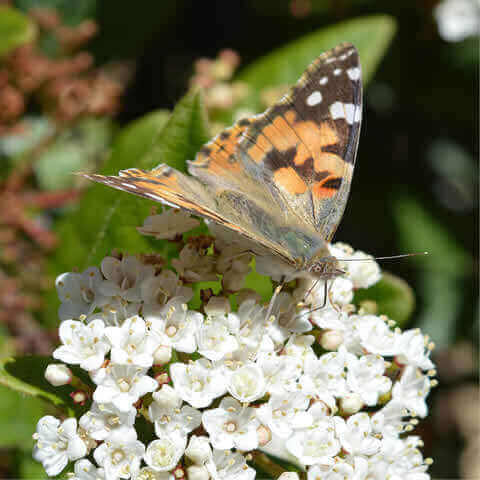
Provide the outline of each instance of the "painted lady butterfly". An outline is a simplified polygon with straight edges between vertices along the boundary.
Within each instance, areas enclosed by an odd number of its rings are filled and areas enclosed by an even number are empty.
[[[188,166],[189,176],[163,164],[148,172],[133,168],[119,172],[119,176],[85,175],[89,179],[188,211],[236,232],[248,240],[252,251],[260,255],[268,254],[277,257],[294,274],[308,274],[327,280],[342,274],[336,258],[332,257],[327,247],[343,215],[351,183],[361,124],[362,102],[361,72],[358,53],[353,45],[346,43],[324,53],[308,67],[295,86],[277,103],[262,114],[240,121],[217,136],[202,148]]]

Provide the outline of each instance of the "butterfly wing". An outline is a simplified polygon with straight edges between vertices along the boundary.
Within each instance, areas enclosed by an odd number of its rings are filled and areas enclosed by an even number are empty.
[[[86,178],[99,183],[177,208],[181,208],[193,214],[215,222],[241,235],[248,241],[248,248],[259,253],[271,252],[280,257],[285,263],[293,263],[288,251],[263,236],[257,237],[254,228],[245,222],[246,218],[238,207],[231,202],[227,203],[227,198],[220,200],[214,192],[196,178],[184,174],[163,163],[153,170],[149,172],[134,168],[121,171],[118,176],[107,176],[95,174],[82,174]]]
[[[358,52],[353,45],[346,43],[326,52],[311,64],[291,91],[263,114],[256,117],[243,136],[240,147],[245,151],[244,160],[246,169],[268,187],[280,200],[283,205],[289,206],[289,213],[301,223],[306,223],[326,241],[331,239],[341,219],[346,205],[354,167],[361,123],[362,101],[361,73]]]
[[[124,170],[119,176],[86,175],[89,179],[176,207],[182,208],[231,229],[292,265],[312,257],[331,238],[342,216],[350,186],[360,126],[361,96],[360,70],[357,52],[351,44],[344,44],[319,57],[306,71],[292,90],[270,109],[252,119],[244,119],[220,134],[204,146],[189,165],[189,175],[185,175],[163,164],[148,173],[137,169]]]

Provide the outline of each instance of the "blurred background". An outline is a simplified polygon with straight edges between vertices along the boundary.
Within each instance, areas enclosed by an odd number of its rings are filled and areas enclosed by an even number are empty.
[[[131,126],[164,124],[170,111],[189,88],[203,88],[211,135],[240,117],[259,112],[276,100],[318,54],[340,42],[357,38],[366,73],[365,110],[357,164],[348,208],[335,238],[377,256],[429,250],[430,256],[385,263],[382,267],[407,281],[397,284],[408,299],[401,328],[420,327],[437,344],[434,353],[440,385],[430,394],[431,415],[417,427],[425,443],[424,455],[433,457],[432,478],[480,478],[480,439],[478,369],[479,305],[478,294],[478,71],[480,19],[479,0],[422,0],[395,2],[376,0],[252,0],[199,2],[144,0],[138,3],[124,0],[0,0],[0,357],[50,354],[56,343],[55,275],[82,265],[91,247],[72,221],[81,211],[83,197],[89,188],[70,173],[81,170],[100,171],[113,147],[133,141],[125,136]],[[46,406],[38,399],[24,396],[0,386],[0,478],[41,478],[43,470],[30,459],[31,435]],[[126,166],[137,166],[133,145],[123,160]],[[369,22],[380,27],[369,38]],[[264,60],[264,56],[281,47],[285,49]],[[80,225],[86,231],[94,227],[87,222]]]

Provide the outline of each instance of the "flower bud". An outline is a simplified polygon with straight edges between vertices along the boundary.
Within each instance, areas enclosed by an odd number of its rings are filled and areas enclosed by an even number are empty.
[[[260,425],[257,429],[257,433],[259,445],[263,446],[270,442],[272,438],[272,433],[270,429],[266,426],[264,425]]]
[[[168,384],[170,381],[171,380],[169,376],[166,372],[158,372],[154,377],[160,386],[166,384]]]
[[[185,455],[196,464],[203,464],[210,458],[211,454],[211,450],[208,439],[203,436],[197,436],[193,435],[190,440],[188,446],[185,451]]]
[[[188,480],[209,480],[210,476],[207,470],[204,466],[193,465],[187,468],[187,470]]]
[[[342,344],[344,339],[342,331],[338,330],[325,330],[321,336],[319,342],[322,348],[329,351],[334,351],[338,349],[338,347]]]
[[[45,373],[45,379],[52,385],[56,387],[65,385],[70,383],[72,379],[72,373],[70,369],[66,366],[62,364],[51,364],[47,366]]]
[[[88,398],[88,397],[87,393],[82,390],[77,390],[75,391],[70,393],[70,396],[75,404],[80,405],[84,405]]]
[[[155,365],[164,365],[168,363],[171,359],[172,355],[172,349],[170,346],[160,345],[155,351],[153,356]]]
[[[353,393],[345,396],[341,398],[340,403],[341,410],[345,414],[351,415],[356,413],[361,410],[364,404],[361,398],[358,394]]]

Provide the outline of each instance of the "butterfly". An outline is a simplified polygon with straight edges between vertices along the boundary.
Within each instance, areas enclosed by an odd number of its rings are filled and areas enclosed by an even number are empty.
[[[343,215],[351,184],[361,124],[362,106],[361,69],[357,50],[352,44],[344,43],[319,56],[306,70],[289,92],[262,114],[243,119],[222,132],[201,148],[194,160],[188,162],[188,176],[163,163],[149,172],[134,168],[121,171],[118,176],[84,175],[91,180],[190,212],[236,233],[248,240],[254,253],[276,257],[291,272],[310,275],[326,281],[344,273],[339,267],[337,259],[330,254],[328,246]]]

